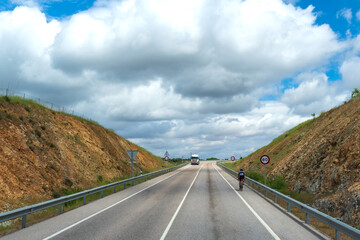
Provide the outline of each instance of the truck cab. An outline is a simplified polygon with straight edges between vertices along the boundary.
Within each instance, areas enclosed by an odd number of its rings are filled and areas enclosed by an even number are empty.
[[[191,164],[192,165],[199,165],[200,161],[199,156],[196,154],[192,154],[191,157],[191,162],[190,160]]]

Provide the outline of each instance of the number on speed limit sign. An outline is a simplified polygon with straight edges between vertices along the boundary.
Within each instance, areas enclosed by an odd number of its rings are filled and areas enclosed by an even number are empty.
[[[263,155],[262,157],[261,155],[260,162],[265,165],[269,163],[270,161],[270,157],[267,155]]]

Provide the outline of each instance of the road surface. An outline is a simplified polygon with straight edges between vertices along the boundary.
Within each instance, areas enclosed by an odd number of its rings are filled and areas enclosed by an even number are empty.
[[[217,166],[215,162],[201,162],[200,165],[188,165],[182,168],[153,179],[60,215],[3,237],[2,240],[11,239],[51,239],[55,240],[84,239],[179,239],[204,239],[208,240],[217,239],[298,239],[328,239],[323,235],[245,186],[242,192],[237,191],[238,182]]]

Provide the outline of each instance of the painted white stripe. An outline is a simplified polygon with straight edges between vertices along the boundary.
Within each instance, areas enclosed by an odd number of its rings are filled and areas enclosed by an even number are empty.
[[[166,228],[160,239],[160,240],[164,240],[170,229],[173,223],[181,208],[187,196],[195,181],[198,176],[200,171],[203,166],[203,164],[202,164],[196,175],[187,191],[185,195],[177,209],[169,223]]]
[[[188,168],[187,166],[179,171],[157,182],[135,193],[125,198],[120,201],[113,204],[91,215],[69,226],[55,233],[50,236],[43,239],[43,240],[47,240],[52,238],[72,228],[89,219],[111,208],[121,203],[138,194],[148,189],[149,188],[154,186],[171,177],[179,173]]]
[[[265,222],[256,212],[245,200],[239,193],[225,178],[218,170],[214,165],[213,166],[215,169],[220,175],[228,184],[239,197],[245,204],[255,216],[260,222],[267,230],[273,237],[274,239],[279,240],[281,239],[276,235],[276,234]]]

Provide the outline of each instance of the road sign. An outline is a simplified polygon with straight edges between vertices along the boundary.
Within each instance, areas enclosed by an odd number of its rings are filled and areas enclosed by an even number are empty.
[[[130,157],[131,161],[128,163],[131,163],[131,179],[133,176],[133,164],[136,163],[134,160],[138,152],[139,151],[133,150],[129,150],[131,151],[127,151],[127,152]],[[132,186],[134,185],[134,181],[132,181]]]
[[[129,155],[132,161],[134,160],[138,152],[139,151],[135,151],[131,150],[132,151],[127,151],[127,152]]]
[[[165,158],[165,161],[169,161],[169,156],[165,156],[164,160]]]
[[[265,165],[269,163],[270,161],[270,157],[267,155],[263,155],[262,157],[261,155],[260,162],[264,165]]]
[[[235,159],[235,157],[233,155],[231,158],[231,161],[234,161]]]

